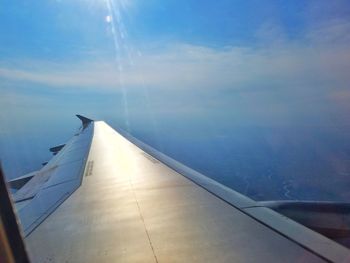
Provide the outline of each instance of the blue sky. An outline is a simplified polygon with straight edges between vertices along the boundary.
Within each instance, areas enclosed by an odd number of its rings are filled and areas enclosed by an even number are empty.
[[[2,99],[2,109],[4,122],[12,123],[17,120],[18,125],[28,125],[27,121],[41,123],[41,118],[50,120],[49,115],[64,119],[76,112],[84,113],[96,118],[115,117],[126,129],[132,129],[131,125],[145,122],[181,121],[193,115],[197,120],[226,116],[226,120],[235,124],[261,124],[286,125],[296,123],[320,124],[347,110],[349,58],[350,4],[346,1],[301,0],[287,1],[237,1],[222,0],[216,1],[170,0],[166,1],[116,0],[34,1],[36,2],[1,0],[0,19],[0,71]]]
[[[0,130],[0,153],[3,159],[11,160],[4,148],[21,148],[29,162],[32,158],[26,140],[18,141],[24,134],[37,144],[37,159],[44,157],[39,154],[53,138],[63,141],[68,138],[78,124],[72,116],[77,113],[104,120],[133,133],[145,135],[161,148],[158,137],[181,138],[229,136],[236,127],[291,127],[310,126],[322,129],[339,129],[349,126],[350,74],[350,1],[326,0],[268,0],[223,0],[211,1],[177,0],[70,0],[26,1],[0,0],[0,120],[2,124]],[[31,165],[17,171],[22,172]]]
[[[334,101],[344,104],[342,100],[348,93],[346,83],[348,83],[349,4],[345,1],[215,1],[187,1],[78,0],[74,1],[39,1],[32,3],[21,1],[2,1],[5,7],[0,10],[0,32],[2,39],[0,46],[0,74],[4,108],[11,108],[17,100],[31,108],[30,113],[15,107],[15,117],[20,122],[26,115],[47,117],[47,113],[66,117],[79,110],[100,119],[110,115],[119,116],[127,129],[135,117],[135,123],[154,114],[157,123],[171,116],[181,121],[185,116],[207,117],[225,114],[228,120],[240,124],[284,124],[308,122],[318,124],[333,116],[339,110]],[[306,99],[312,100],[312,108],[307,102],[299,102]],[[106,105],[109,109],[102,109],[99,105]]]

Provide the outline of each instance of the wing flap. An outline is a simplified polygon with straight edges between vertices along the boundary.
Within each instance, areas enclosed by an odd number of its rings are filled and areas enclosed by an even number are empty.
[[[17,190],[23,187],[29,180],[33,178],[33,176],[38,172],[36,171],[35,171],[20,177],[18,177],[14,179],[7,182],[9,184],[10,188]]]
[[[93,125],[88,125],[91,123],[86,123],[85,127],[68,142],[64,145],[61,145],[59,151],[54,151],[58,153],[22,187],[14,194],[14,198],[24,234],[27,236],[34,229],[68,197],[81,185],[82,178],[84,173],[85,165],[89,151],[93,133]]]

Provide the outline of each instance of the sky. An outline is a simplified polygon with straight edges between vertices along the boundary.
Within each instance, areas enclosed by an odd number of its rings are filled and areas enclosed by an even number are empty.
[[[38,152],[46,151],[50,140],[61,141],[67,140],[77,126],[74,115],[78,113],[96,119],[102,119],[145,139],[161,150],[166,151],[164,136],[172,140],[190,140],[196,137],[210,138],[230,136],[237,127],[272,127],[276,128],[309,127],[326,131],[345,131],[350,124],[350,88],[350,2],[345,0],[293,0],[289,1],[275,0],[219,0],[215,1],[175,0],[69,0],[28,1],[0,0],[0,152],[4,167],[12,177],[34,167],[30,164],[34,159],[48,158]],[[13,158],[20,151],[20,158]]]

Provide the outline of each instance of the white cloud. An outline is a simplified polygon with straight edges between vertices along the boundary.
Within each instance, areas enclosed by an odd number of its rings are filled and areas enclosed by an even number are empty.
[[[305,45],[275,45],[271,48],[250,48],[228,47],[221,49],[215,49],[206,47],[183,44],[178,44],[158,52],[132,56],[132,63],[125,59],[119,62],[93,61],[80,62],[75,64],[56,64],[40,61],[24,61],[11,63],[19,66],[12,67],[0,66],[0,77],[8,80],[35,83],[56,88],[64,88],[71,89],[88,88],[102,90],[115,90],[122,86],[136,88],[145,85],[152,88],[168,89],[207,88],[224,88],[241,89],[247,85],[280,83],[297,85],[307,85],[311,83],[322,83],[328,85],[332,82],[333,87],[341,86],[345,83],[349,83],[350,77],[347,71],[350,66],[350,48],[346,46],[320,46],[312,47]]]
[[[253,116],[254,121],[259,118],[264,121],[271,119],[285,121],[290,114],[321,116],[330,112],[329,103],[347,109],[341,94],[345,94],[349,90],[350,76],[348,72],[350,65],[350,41],[347,37],[350,23],[343,22],[324,22],[311,32],[307,32],[300,41],[288,41],[282,38],[271,45],[264,45],[257,47],[238,47],[232,46],[215,48],[179,43],[161,49],[144,52],[135,52],[118,61],[110,60],[81,61],[74,63],[55,63],[44,61],[23,60],[3,62],[0,66],[0,78],[12,83],[41,85],[41,88],[71,91],[75,90],[118,91],[125,90],[129,93],[147,87],[158,98],[152,98],[153,107],[157,107],[159,112],[188,111],[188,104],[195,111],[204,105],[212,108],[219,107],[245,113],[241,116]],[[207,94],[200,107],[194,96],[203,93]],[[185,106],[183,96],[191,97]],[[221,92],[229,98],[214,95]],[[176,99],[170,99],[176,94],[178,94]],[[324,33],[329,40],[324,40]],[[140,108],[134,105],[135,111]]]

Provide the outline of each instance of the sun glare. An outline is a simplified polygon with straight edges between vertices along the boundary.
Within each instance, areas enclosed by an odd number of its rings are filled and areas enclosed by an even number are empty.
[[[111,23],[112,21],[112,16],[108,15],[105,17],[105,20],[107,23]]]

